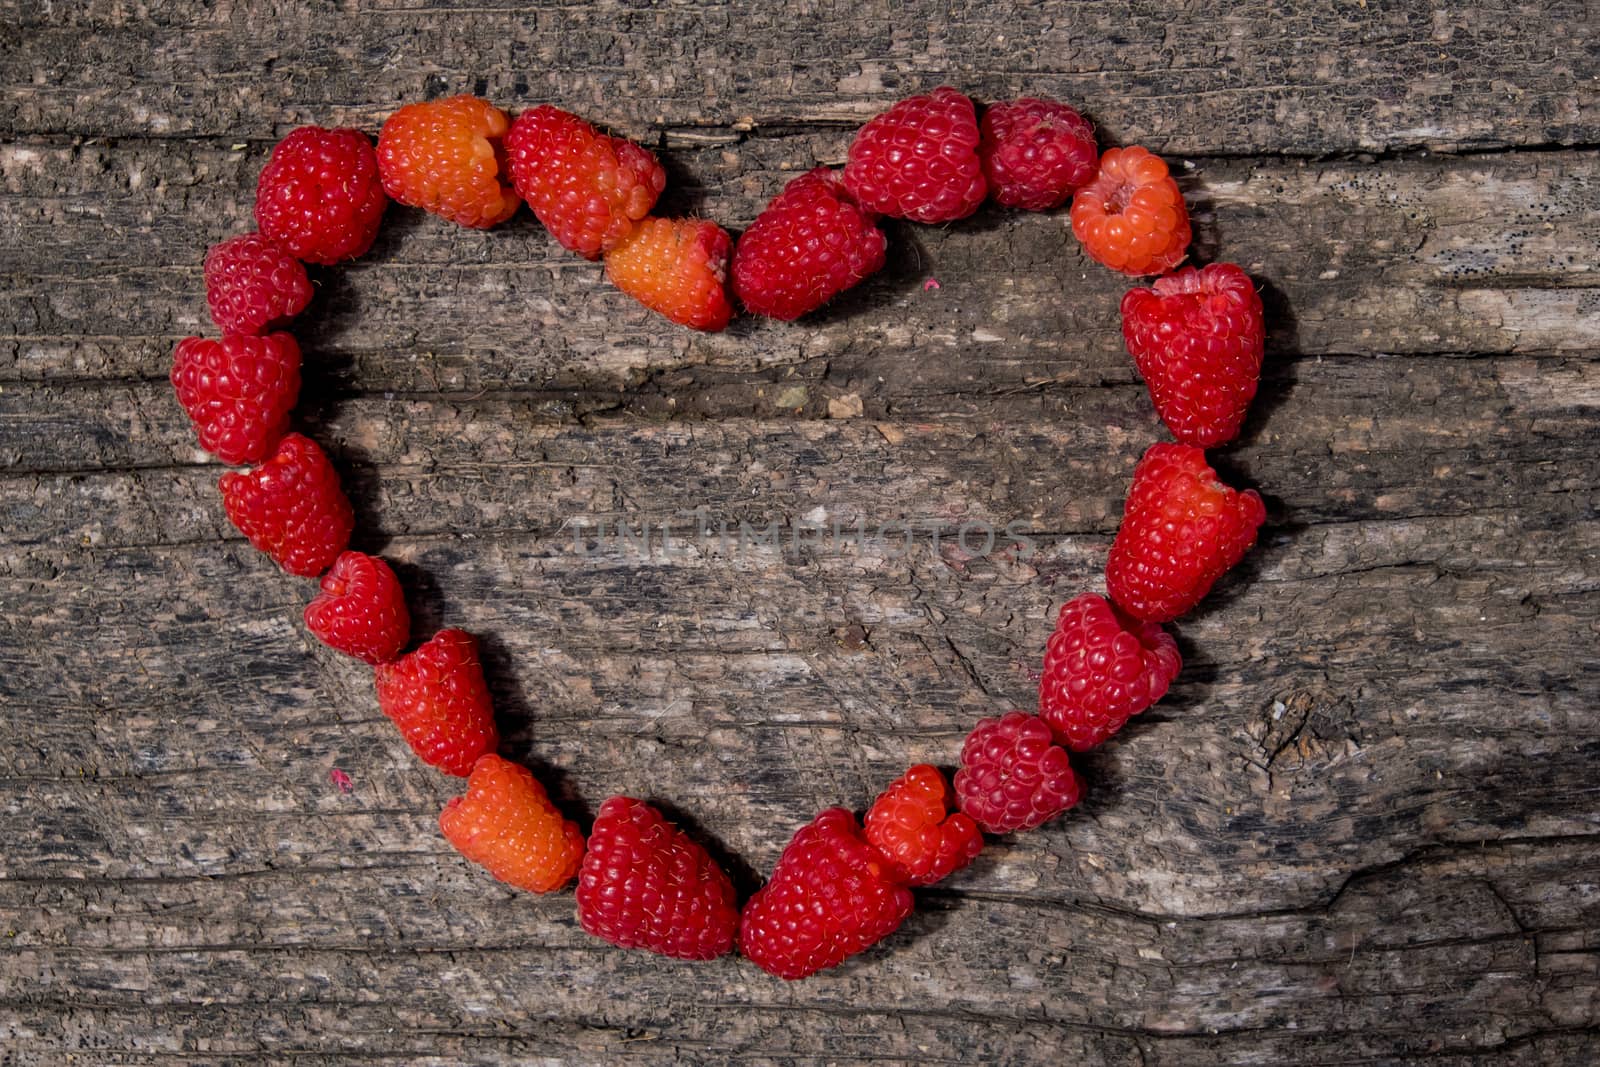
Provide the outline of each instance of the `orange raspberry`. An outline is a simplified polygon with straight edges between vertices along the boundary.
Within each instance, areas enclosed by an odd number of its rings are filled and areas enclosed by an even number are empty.
[[[714,331],[724,329],[733,314],[725,287],[732,244],[727,232],[708,220],[647,218],[637,223],[632,233],[606,256],[606,273],[616,287],[676,323],[699,330]]]
[[[1183,197],[1165,162],[1140,146],[1108,150],[1100,159],[1098,178],[1075,194],[1070,211],[1072,230],[1090,257],[1112,269],[1131,276],[1164,273],[1183,260],[1192,234]]]
[[[407,105],[390,116],[380,132],[378,147],[379,170],[385,191],[397,202],[422,209],[471,228],[489,228],[514,214],[521,200],[508,183],[503,162],[502,138],[510,126],[508,115],[483,99],[465,95]]]
[[[584,838],[576,824],[563,818],[548,798],[546,791],[528,769],[490,753],[478,759],[469,779],[467,795],[450,799],[440,815],[440,827],[444,836],[464,857],[486,868],[495,879],[540,894],[560,888],[577,874],[584,851]]]

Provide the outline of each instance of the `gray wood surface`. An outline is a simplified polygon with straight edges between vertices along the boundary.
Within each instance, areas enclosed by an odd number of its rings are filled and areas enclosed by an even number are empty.
[[[1600,654],[1600,26],[1585,2],[1480,4],[916,3],[488,5],[0,2],[0,983],[0,1064],[431,1063],[1582,1064],[1600,1057]],[[299,123],[376,125],[402,101],[477,91],[513,110],[551,100],[660,148],[672,178],[664,207],[743,227],[791,173],[841,159],[854,127],[897,97],[948,81],[985,100],[1032,92],[1079,103],[1112,142],[1142,143],[1172,159],[1196,217],[1199,257],[1237,261],[1262,282],[1271,323],[1265,382],[1243,440],[1216,459],[1270,500],[1261,546],[1178,631],[1186,666],[1170,697],[1081,764],[1089,790],[1079,810],[1039,831],[993,843],[969,870],[924,893],[902,933],[835,972],[787,985],[734,958],[694,967],[612,949],[581,933],[569,893],[539,898],[504,889],[464,863],[436,834],[437,811],[460,785],[419,765],[375,707],[368,670],[317,645],[298,620],[312,584],[283,575],[234,533],[165,378],[174,341],[209,328],[198,266],[209,244],[248,227],[255,176],[276,138]],[[1028,704],[1056,605],[1098,582],[1133,462],[1162,431],[1116,335],[1122,282],[1080,256],[1060,216],[985,212],[950,227],[893,226],[889,269],[812,320],[695,336],[641,312],[523,215],[486,235],[394,208],[370,258],[317,276],[300,421],[341,465],[362,523],[356,545],[397,561],[421,632],[456,624],[481,633],[509,753],[534,765],[575,818],[618,791],[660,800],[718,850],[748,893],[798,824],[833,803],[860,808],[911,761],[949,764],[976,718]],[[784,532],[780,545],[662,552],[659,525],[687,534],[693,511]],[[803,521],[919,524],[912,552],[788,542]],[[1024,530],[1039,550],[973,556],[952,544],[963,521]],[[653,523],[656,550],[575,544],[576,525]]]

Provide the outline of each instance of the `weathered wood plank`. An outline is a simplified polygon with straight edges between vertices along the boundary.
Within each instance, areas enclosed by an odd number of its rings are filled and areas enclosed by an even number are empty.
[[[991,430],[975,442],[968,428],[797,422],[777,436],[761,424],[556,430],[520,439],[518,413],[491,402],[464,420],[459,409],[413,405],[403,415],[414,432],[385,456],[447,469],[412,488],[405,463],[383,470],[402,515],[411,495],[439,506],[447,521],[396,537],[387,551],[439,583],[438,601],[425,586],[424,618],[461,621],[498,638],[504,700],[537,716],[532,749],[597,788],[651,788],[631,778],[692,738],[709,737],[733,779],[765,783],[787,817],[739,842],[740,854],[769,854],[820,793],[865,796],[907,759],[935,759],[985,707],[1025,702],[1050,606],[1099,570],[1118,492],[1103,488],[1133,456],[1094,430]],[[1412,709],[1442,733],[1407,737],[1398,758],[1416,771],[1469,764],[1509,745],[1550,771],[1554,756],[1527,717],[1571,740],[1591,691],[1572,670],[1589,653],[1597,559],[1592,480],[1582,392],[1562,391],[1480,426],[1456,416],[1497,406],[1458,379],[1420,390],[1462,405],[1411,417],[1434,425],[1439,458],[1419,474],[1434,497],[1405,491],[1401,469],[1431,450],[1395,395],[1353,394],[1347,402],[1396,414],[1364,426],[1323,397],[1275,412],[1294,440],[1333,442],[1352,480],[1317,502],[1291,445],[1276,462],[1284,519],[1220,609],[1184,627],[1203,657],[1190,663],[1195,685],[1222,673],[1226,751],[1269,768],[1288,740],[1259,710],[1280,693],[1336,693],[1328,744],[1337,753],[1353,693],[1381,694],[1381,707]],[[360,670],[322,653],[332,689],[308,689],[295,619],[306,586],[272,573],[236,541],[219,546],[216,510],[201,497],[209,469],[142,472],[150,513],[200,515],[200,527],[173,530],[171,549],[144,547],[128,529],[92,527],[93,507],[36,521],[41,535],[55,521],[99,546],[88,553],[25,537],[10,560],[13,648],[49,648],[46,633],[86,627],[110,596],[131,602],[81,643],[8,663],[4,675],[19,697],[60,707],[149,707],[149,700],[254,705],[265,693],[281,727],[297,722],[323,754],[349,729],[405,767],[403,752],[372,714]],[[737,511],[754,491],[776,494],[789,516],[814,504],[914,518],[921,500],[940,500],[947,538],[956,516],[999,521],[1027,510],[1030,532],[1062,532],[1041,520],[1076,494],[1099,489],[1064,526],[1075,531],[1040,561],[972,560],[925,550],[908,560],[780,552],[680,558],[576,557],[557,511],[527,518],[449,512],[463,483],[492,504],[530,499],[613,515],[670,517],[673,506],[657,502],[675,485],[700,488],[713,510]],[[1468,825],[1517,825],[1563,817],[1564,793],[1504,806],[1471,781]],[[1064,454],[1068,479],[1033,484],[976,477],[1014,455]],[[1550,437],[1572,436],[1568,468],[1547,455],[1525,469],[1482,447],[1517,433],[1535,451]],[[785,707],[821,752],[849,749],[848,769],[795,756]],[[1386,811],[1389,794],[1329,784],[1328,810],[1359,811],[1364,790]],[[1156,763],[1207,749],[1214,724],[1197,728]],[[777,765],[762,763],[767,734],[745,724],[753,708],[778,731]],[[1387,822],[1348,837],[1392,848],[1399,832]],[[1461,723],[1496,739],[1488,749],[1456,748]],[[1232,631],[1236,618],[1272,619],[1273,636]],[[1310,825],[1294,835],[1311,841],[1327,813],[1301,797]],[[216,634],[226,634],[222,663],[250,662],[248,676],[217,668]],[[705,792],[693,763],[672,797]],[[1508,691],[1522,694],[1503,738],[1497,728]],[[1311,849],[1312,881],[1326,884],[1329,856]],[[749,810],[718,811],[715,823],[752,826]],[[533,481],[495,484],[522,462],[534,466]],[[1535,381],[1525,364],[1510,367],[1505,381]],[[1277,856],[1274,876],[1292,879],[1293,859]],[[904,495],[883,496],[876,481],[904,482]],[[1175,772],[1165,766],[1135,774],[1158,782]],[[1113,869],[1140,870],[1154,858],[1140,855]],[[843,482],[805,475],[805,471],[841,471]],[[63,689],[59,681],[88,677],[94,685]],[[447,532],[458,522],[475,535],[463,541]],[[1356,433],[1340,446],[1334,423]],[[1450,517],[1474,493],[1479,506]],[[1391,492],[1361,491],[1367,477]],[[263,782],[244,795],[274,796]],[[328,757],[306,757],[319,775]],[[558,724],[585,724],[572,738]]]
[[[501,1062],[517,1055],[516,1038],[541,1040],[541,1052],[590,1062],[609,1053],[654,1062],[689,1053],[706,1062],[746,1062],[770,1055],[914,1058],[921,1047],[938,1062],[958,1062],[968,1048],[1030,1061],[1051,1051],[1081,1049],[1097,1062],[1179,1064],[1307,1062],[1320,1055],[1403,1056],[1447,1052],[1514,1063],[1518,1044],[1562,1048],[1575,1021],[1552,974],[1560,938],[1595,930],[1594,906],[1551,910],[1537,903],[1564,861],[1592,873],[1600,863],[1592,842],[1538,843],[1435,849],[1355,880],[1329,905],[1302,913],[1173,924],[1154,917],[1095,908],[982,900],[999,921],[979,922],[980,905],[947,894],[872,959],[797,988],[752,981],[732,960],[684,970],[676,992],[603,1001],[562,1020],[546,1022],[537,991],[545,983],[592,979],[620,989],[648,980],[656,961],[591,949],[572,921],[547,902],[491,893],[469,909],[451,906],[469,885],[419,886],[411,870],[372,880],[338,872],[306,878],[270,872],[216,882],[214,909],[186,882],[12,885],[0,891],[40,917],[40,925],[16,931],[18,972],[35,978],[31,999],[47,1004],[59,996],[57,970],[85,974],[70,1013],[35,1039],[70,1035],[86,1021],[111,1021],[101,1048],[147,1039],[174,1050],[211,1038],[218,1052],[286,1052],[296,1039],[323,1053],[439,1051],[417,1031]],[[355,992],[378,983],[417,990],[411,1011],[362,1002]],[[1402,914],[1430,916],[1409,943],[1387,944],[1370,936]],[[381,950],[370,944],[417,928],[438,928],[446,940]],[[125,915],[160,914],[148,945],[129,945]],[[1399,1024],[1421,1012],[1450,1037],[1442,1039]],[[229,1023],[254,1014],[281,1022],[230,1034]],[[68,926],[50,918],[53,910],[82,913],[87,921]],[[106,945],[116,945],[116,970],[96,969]],[[937,951],[933,968],[911,955],[910,944]],[[856,1024],[839,1035],[835,1013],[848,1011]],[[929,994],[949,1000],[939,1012],[920,1008]],[[884,997],[899,988],[914,991],[909,1004]],[[1017,954],[1018,938],[1035,939],[1043,947]],[[282,907],[261,926],[263,899]],[[137,1006],[151,1013],[146,1023],[128,1017]],[[1520,978],[1519,996],[1507,998],[1508,981]],[[1423,973],[1455,986],[1418,983]],[[518,1019],[515,1037],[497,1019]]]
[[[1595,24],[1582,2],[1506,2],[1460,12],[1376,1],[1344,7],[1092,4],[743,5],[49,4],[23,0],[0,30],[0,395],[0,1035],[0,1064],[352,1063],[1092,1063],[1168,1067],[1303,1063],[1580,1064],[1600,1058],[1600,796],[1591,783],[1600,745],[1600,399]],[[1080,764],[1090,787],[1081,809],[1043,830],[993,844],[973,867],[927,893],[904,933],[839,971],[787,986],[732,958],[695,968],[608,949],[580,933],[569,894],[537,899],[495,886],[444,845],[435,815],[460,784],[419,767],[373,703],[368,670],[319,646],[299,623],[312,583],[283,576],[234,535],[163,377],[175,337],[207,328],[197,269],[206,245],[247,225],[254,178],[274,138],[300,121],[376,123],[401,100],[463,89],[515,106],[551,98],[663,147],[673,177],[666,210],[705,212],[737,229],[796,170],[839,159],[855,124],[899,95],[946,80],[986,97],[1051,92],[1083,103],[1113,140],[1146,142],[1180,164],[1206,257],[1237,259],[1269,286],[1269,366],[1255,418],[1221,463],[1272,498],[1263,545],[1179,631],[1187,667],[1168,699]],[[1162,433],[1115,337],[1120,281],[1080,260],[1058,217],[988,213],[952,228],[899,227],[889,271],[801,326],[746,322],[713,339],[666,328],[605,287],[596,268],[557,253],[529,216],[486,236],[397,210],[368,261],[325,275],[303,328],[309,381],[300,417],[346,472],[368,547],[400,563],[421,631],[458,624],[480,632],[506,742],[580,819],[615,790],[660,798],[723,853],[748,892],[798,824],[826,804],[861,805],[913,760],[947,764],[976,716],[1028,704],[1053,607],[1098,579],[1136,454]],[[569,520],[673,521],[693,505],[733,522],[926,519],[911,554],[837,547],[577,552]],[[972,556],[952,546],[960,522],[1017,521],[1042,551]],[[1393,154],[1413,148],[1541,148],[1449,157]]]
[[[1580,680],[1533,667],[1509,679],[1460,654],[1383,629],[1364,647],[1350,629],[1325,635],[1382,662],[1367,675],[1351,662],[1253,666],[1210,626],[1184,636],[1222,648],[1223,660],[1199,665],[1240,682],[1188,681],[1121,743],[1084,762],[1091,796],[1074,818],[1003,847],[948,887],[959,894],[1102,904],[1172,918],[1315,907],[1333,896],[1352,870],[1383,866],[1433,844],[1593,835],[1593,792],[1575,786],[1599,750]],[[41,721],[70,714],[47,706],[17,705],[15,739],[55,765],[20,765],[5,775],[54,817],[41,827],[36,811],[6,812],[11,880],[208,879],[278,869],[313,877],[339,870],[382,872],[429,862],[447,873],[393,872],[424,884],[436,876],[471,885],[475,876],[439,839],[431,822],[457,786],[421,771],[370,708],[371,696],[357,679],[325,673],[326,694],[288,694],[278,675],[320,685],[283,611],[276,630],[288,653],[259,660],[261,691],[208,698],[175,690],[166,709],[110,708],[96,714],[94,764],[75,764],[66,729]],[[799,647],[787,655],[601,654],[572,643],[570,654],[601,678],[585,693],[579,668],[518,642],[519,672],[499,693],[531,693],[533,726],[517,725],[507,751],[534,760],[577,814],[614,790],[665,798],[758,871],[766,871],[791,829],[819,807],[840,802],[860,807],[910,760],[942,760],[986,701],[950,662],[919,648],[916,628],[880,623],[873,637],[881,655],[907,664],[895,679],[883,667]],[[1505,615],[1469,627],[1440,611],[1410,615],[1412,624],[1456,623],[1466,644],[1499,643],[1520,620]],[[969,659],[998,696],[1025,689],[1023,671],[974,643]],[[1537,639],[1596,621],[1555,604]],[[850,702],[820,723],[785,720],[843,690]],[[1522,656],[1581,657],[1571,640],[1511,645]],[[204,665],[144,646],[141,655],[196,680]],[[1354,610],[1360,598],[1297,593],[1307,608]],[[220,652],[241,653],[226,616],[213,626]],[[327,776],[334,765],[348,770],[356,792],[342,797]],[[1396,920],[1373,935],[1406,939],[1416,933]],[[952,642],[981,639],[971,624],[949,628]],[[541,632],[545,641],[584,636],[571,627]],[[1439,663],[1431,670],[1407,671],[1406,655]],[[1576,882],[1545,887],[1588,900]],[[540,917],[571,905],[555,900],[536,906]],[[1289,698],[1281,720],[1266,693]],[[926,961],[928,949],[907,941],[902,950]],[[1283,613],[1270,620],[1300,624],[1307,615]]]
[[[988,99],[1030,94],[1057,95],[1086,109],[1114,137],[1169,152],[1322,153],[1424,146],[1443,149],[1600,142],[1600,98],[1594,93],[1596,25],[1582,0],[1499,0],[1456,11],[1418,4],[1288,5],[1003,2],[961,3],[673,3],[642,8],[618,2],[520,7],[369,3],[337,7],[290,3],[206,6],[193,0],[133,9],[114,3],[57,5],[28,0],[0,43],[0,109],[16,132],[269,138],[303,122],[376,126],[392,108],[423,95],[470,90],[513,108],[549,100],[585,111],[637,135],[664,130],[733,141],[741,130],[824,122],[855,126],[903,94],[949,82]]]
[[[771,372],[817,364],[873,411],[1060,381],[1083,384],[1132,379],[1118,339],[1117,299],[1128,283],[1082,258],[1060,217],[994,212],[949,228],[895,227],[896,253],[888,271],[815,320],[796,325],[742,319],[725,335],[706,337],[668,328],[605,283],[600,268],[556,250],[531,215],[484,235],[392,207],[391,226],[367,261],[321,275],[321,297],[297,330],[326,388],[416,391],[634,386],[666,368]],[[1273,354],[1474,353],[1580,356],[1600,349],[1600,200],[1593,152],[1359,164],[1202,161],[1186,179],[1206,250],[1220,248],[1270,286]],[[0,145],[0,220],[23,237],[0,257],[10,284],[0,292],[0,380],[161,377],[176,337],[211,331],[198,266],[207,245],[247,226],[261,153],[145,141],[116,146]],[[747,223],[794,169],[843,154],[841,138],[800,137],[683,155],[683,166],[705,182],[684,203],[735,226]],[[47,268],[29,251],[48,244],[56,250]],[[799,405],[815,414],[826,407],[815,394]],[[778,387],[764,405],[777,411]]]
[[[206,490],[216,467],[182,467],[181,420],[155,386],[44,388],[66,424],[105,438],[135,410],[150,411],[151,436],[117,443],[112,461],[162,465],[127,475],[68,476],[73,492],[44,490],[32,537],[21,527],[10,551],[32,561],[6,582],[8,663],[7,777],[55,817],[44,830],[30,808],[3,813],[9,849],[0,913],[26,920],[10,960],[30,992],[5,1002],[40,1051],[96,1028],[148,1056],[206,1047],[251,1056],[440,1053],[511,1062],[533,1041],[566,1061],[915,1056],[923,1046],[1026,1060],[1076,1049],[1101,1062],[1270,1063],[1337,1055],[1583,1055],[1590,1004],[1594,900],[1579,887],[1594,861],[1574,859],[1598,820],[1591,795],[1524,783],[1581,781],[1595,754],[1588,662],[1596,623],[1592,467],[1581,466],[1593,365],[1506,360],[1414,364],[1400,380],[1364,360],[1296,364],[1311,376],[1278,400],[1250,464],[1314,525],[1273,532],[1245,584],[1182,628],[1192,661],[1169,703],[1086,764],[1093,790],[1079,817],[996,850],[930,900],[906,933],[858,965],[798,990],[772,990],[737,962],[667,980],[713,1006],[685,1011],[666,991],[623,1008],[530,1024],[535,989],[659,984],[660,965],[587,946],[562,899],[531,901],[486,886],[443,847],[430,823],[453,786],[416,768],[373,706],[361,671],[296,633],[305,590],[220,533]],[[513,752],[534,757],[569,804],[620,789],[665,797],[760,872],[794,825],[823,803],[861,803],[910,760],[944,761],[972,716],[1024,700],[1051,604],[1098,569],[1135,436],[1058,412],[1036,427],[864,422],[548,426],[506,399],[394,404],[351,399],[320,430],[393,486],[380,511],[403,525],[387,551],[439,582],[439,601],[421,617],[484,630]],[[575,560],[545,511],[530,517],[543,540],[480,508],[499,500],[658,516],[669,486],[694,484],[731,509],[757,486],[789,514],[822,497],[914,515],[922,498],[987,518],[1027,503],[1081,531],[1033,567],[922,554],[912,559]],[[1008,483],[975,475],[1038,454],[1062,456],[1064,468]],[[1347,484],[1323,488],[1311,442],[1332,443]],[[399,1005],[351,1004],[339,989],[418,989]],[[72,975],[75,1010],[52,1012],[51,975]],[[835,1033],[836,1003],[851,1003],[859,1046]],[[47,536],[56,524],[99,545],[65,552]],[[81,909],[112,925],[38,926]],[[1137,387],[1081,400],[1137,408]],[[313,1038],[321,1025],[361,1030],[359,1042]],[[1443,459],[1400,489],[1418,452]],[[326,775],[348,767],[357,792],[341,797]],[[1430,856],[1477,864],[1449,875]],[[432,994],[444,959],[450,994]],[[869,989],[902,990],[876,1008]]]
[[[1002,528],[1015,518],[1042,532],[1113,531],[1127,478],[1146,443],[1161,435],[1142,384],[1091,389],[1061,387],[986,401],[983,416],[889,419],[640,421],[624,417],[551,422],[541,403],[498,394],[433,398],[351,397],[312,411],[305,425],[343,466],[372,535],[549,530],[589,518],[660,522],[704,505],[713,520],[793,523],[819,505],[831,520],[941,518],[950,529],[971,518]],[[1247,441],[1221,457],[1230,469],[1265,488],[1286,522],[1344,521],[1529,508],[1536,514],[1574,516],[1592,505],[1600,373],[1597,363],[1500,359],[1412,362],[1399,374],[1391,362],[1354,358],[1283,363],[1265,384]],[[56,532],[90,545],[173,543],[217,536],[221,529],[210,487],[221,470],[196,448],[190,425],[165,382],[122,384],[12,386],[0,395],[0,467],[13,545],[47,553],[69,547]]]

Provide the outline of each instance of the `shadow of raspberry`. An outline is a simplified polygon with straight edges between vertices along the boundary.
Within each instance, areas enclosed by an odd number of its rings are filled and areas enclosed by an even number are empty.
[[[1267,333],[1260,384],[1238,438],[1213,456],[1213,463],[1244,462],[1239,452],[1259,444],[1272,416],[1288,400],[1298,381],[1297,366],[1306,357],[1301,349],[1298,320],[1287,296],[1279,286],[1270,280],[1252,275],[1262,301]]]
[[[347,339],[360,336],[364,314],[370,328],[373,309],[363,297],[363,277],[377,264],[393,263],[403,258],[402,250],[412,234],[427,224],[428,216],[420,211],[390,204],[384,215],[382,228],[369,251],[351,262],[328,266],[306,265],[313,287],[312,301],[293,324],[293,332],[305,351],[320,353],[317,359],[307,360],[302,369],[302,398],[320,398],[326,385],[349,391],[354,358],[344,346]]]
[[[407,646],[408,650],[427,640],[447,625],[444,620],[443,595],[441,585],[431,571],[415,563],[386,559],[403,588],[411,623],[411,639]]]
[[[803,317],[794,325],[798,327],[832,325],[892,306],[904,297],[913,296],[925,285],[934,264],[934,258],[928,250],[920,226],[900,220],[884,219],[879,223],[887,238],[885,265],[881,270],[836,297],[817,311]]]
[[[493,700],[496,724],[501,737],[500,755],[531,770],[564,816],[578,823],[587,835],[599,805],[581,794],[572,774],[537,753],[541,717],[517,673],[514,654],[498,635],[491,631],[474,631],[487,684]]]
[[[709,190],[700,174],[682,158],[680,153],[665,150],[658,144],[648,145],[655,154],[666,174],[666,185],[650,212],[654,216],[666,218],[708,217],[706,206]],[[730,236],[738,236],[735,231],[729,230]]]

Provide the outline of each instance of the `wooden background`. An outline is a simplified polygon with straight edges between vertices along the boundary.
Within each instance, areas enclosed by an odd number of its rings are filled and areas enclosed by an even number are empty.
[[[1600,18],[1588,3],[1196,2],[618,3],[499,6],[2,0],[0,41],[0,1064],[819,1062],[1207,1064],[1580,1064],[1600,1055],[1600,682],[1600,279]],[[198,267],[208,245],[248,227],[255,177],[276,138],[303,122],[375,129],[403,101],[469,90],[512,110],[554,101],[660,149],[672,176],[663,211],[704,213],[737,230],[798,170],[841,161],[854,128],[897,98],[947,82],[987,100],[1034,92],[1080,104],[1110,143],[1141,143],[1171,159],[1195,213],[1198,258],[1236,260],[1262,282],[1271,324],[1264,384],[1246,435],[1217,462],[1271,502],[1260,549],[1178,630],[1187,665],[1168,699],[1081,765],[1090,787],[1081,809],[1041,831],[1001,842],[920,902],[901,934],[834,973],[787,985],[734,958],[694,967],[611,949],[580,932],[568,892],[543,899],[505,890],[462,862],[436,833],[437,810],[460,785],[420,766],[375,708],[368,671],[309,640],[298,618],[313,585],[281,574],[233,532],[165,375],[178,337],[210,331]],[[489,235],[393,208],[377,248],[356,266],[318,273],[319,297],[298,330],[308,358],[301,424],[336,457],[362,520],[356,544],[400,563],[422,632],[457,624],[482,634],[510,756],[531,761],[579,819],[616,791],[668,801],[754,888],[796,826],[827,805],[861,806],[911,761],[949,764],[978,716],[1028,705],[1055,606],[1098,581],[1134,460],[1162,431],[1116,335],[1121,280],[1080,256],[1061,216],[985,212],[949,227],[894,226],[887,272],[807,323],[738,322],[722,336],[693,336],[639,310],[523,214]],[[923,522],[917,550],[575,551],[575,521],[667,522],[700,505],[716,520]],[[960,522],[1022,523],[1041,551],[969,558],[948,543]]]

